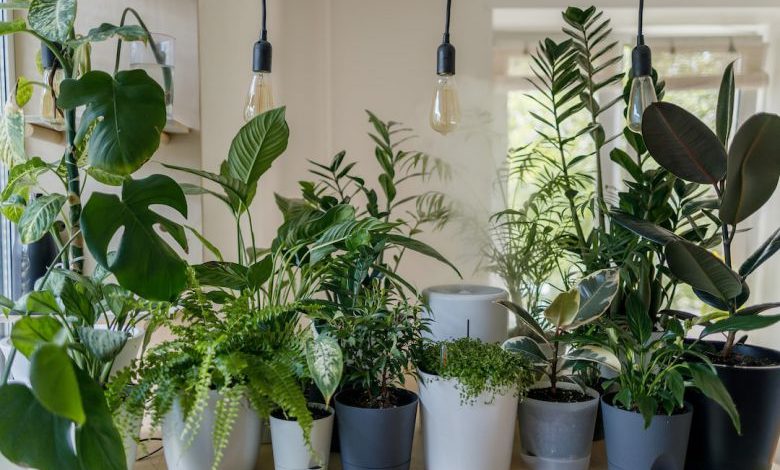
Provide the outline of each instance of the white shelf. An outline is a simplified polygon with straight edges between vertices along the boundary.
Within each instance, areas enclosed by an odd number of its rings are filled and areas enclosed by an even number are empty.
[[[27,134],[28,137],[32,136],[41,137],[58,143],[64,141],[64,136],[65,128],[64,124],[54,124],[45,120],[40,116],[33,115],[25,117],[26,124],[29,126]],[[174,119],[168,119],[162,134],[161,143],[166,144],[169,142],[172,135],[182,135],[189,134],[191,130],[188,126]]]

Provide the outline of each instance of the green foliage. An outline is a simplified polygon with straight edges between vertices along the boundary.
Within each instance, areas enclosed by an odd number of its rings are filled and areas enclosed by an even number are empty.
[[[340,385],[344,365],[343,354],[336,339],[326,334],[320,334],[306,343],[306,358],[309,371],[315,384],[324,398],[326,406],[329,406],[330,400]]]
[[[85,44],[104,41],[114,37],[118,37],[125,41],[148,41],[149,35],[143,27],[135,25],[128,25],[118,26],[108,23],[103,23],[97,27],[93,28],[84,36],[68,42],[70,46],[75,47]]]
[[[7,167],[11,168],[26,161],[26,153],[24,147],[24,118],[22,109],[17,105],[14,97],[11,97],[4,107],[3,113],[0,117],[0,161]]]
[[[511,393],[515,395],[524,396],[526,392],[535,381],[535,375],[524,357],[507,352],[499,344],[483,343],[478,339],[462,338],[458,340],[426,344],[422,349],[418,361],[419,368],[424,372],[435,375],[442,379],[456,379],[463,404],[472,404],[485,393],[487,403],[491,403],[497,395]]]
[[[45,234],[49,232],[59,215],[66,202],[65,196],[58,194],[51,194],[39,197],[33,200],[25,209],[18,223],[18,228],[21,242],[27,244],[32,243],[41,239]]]
[[[78,146],[89,134],[88,161],[90,165],[104,171],[120,175],[131,175],[150,159],[159,146],[161,131],[165,126],[166,118],[164,92],[158,83],[141,70],[119,71],[114,77],[103,71],[91,71],[77,79],[66,79],[61,83],[58,105],[65,109],[73,109],[86,105],[75,142]]]
[[[57,43],[62,43],[66,41],[73,30],[73,26],[76,18],[77,7],[76,0],[31,0],[28,12],[28,21],[31,28],[50,41]]]
[[[186,264],[181,258],[155,230],[154,226],[158,224],[183,248],[187,248],[186,234],[183,227],[151,210],[151,205],[162,205],[170,207],[186,217],[187,213],[187,203],[182,190],[172,178],[161,175],[154,175],[140,180],[127,179],[122,185],[122,199],[115,195],[95,193],[86,204],[82,216],[82,228],[87,246],[99,264],[114,274],[124,287],[147,298],[157,300],[172,300],[186,286]],[[109,262],[108,253],[109,244],[116,233],[123,226],[124,230],[116,254]]]
[[[86,419],[75,371],[71,361],[63,347],[53,344],[43,344],[31,355],[30,380],[36,399],[50,412],[74,422],[78,425],[82,425]]]

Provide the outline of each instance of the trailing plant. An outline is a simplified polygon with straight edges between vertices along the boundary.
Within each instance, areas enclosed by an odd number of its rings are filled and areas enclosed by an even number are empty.
[[[644,417],[645,427],[649,426],[654,416],[677,414],[685,409],[684,395],[687,388],[695,388],[716,402],[727,412],[738,432],[740,428],[739,415],[729,394],[723,385],[710,361],[692,344],[685,341],[685,331],[681,321],[672,319],[666,323],[666,330],[660,335],[653,335],[652,324],[636,298],[632,297],[628,304],[635,306],[627,311],[627,325],[621,327],[607,320],[605,337],[591,337],[591,346],[581,348],[574,356],[583,359],[595,361],[615,371],[618,377],[607,381],[604,388],[616,391],[611,403],[626,410],[640,413]]]
[[[559,380],[571,382],[585,388],[577,375],[571,371],[572,361],[568,360],[568,355],[571,344],[568,335],[584,325],[594,322],[608,310],[619,290],[619,275],[616,269],[599,271],[582,280],[577,287],[567,292],[559,294],[544,311],[544,322],[538,321],[520,306],[508,301],[499,302],[517,315],[529,329],[530,336],[512,338],[506,341],[503,346],[506,350],[520,355],[528,359],[538,373],[549,381],[552,397],[557,396]]]
[[[372,187],[365,178],[356,173],[356,163],[346,161],[344,152],[337,154],[329,165],[314,163],[311,173],[319,178],[316,182],[301,181],[302,199],[288,199],[277,195],[277,202],[286,219],[275,242],[307,233],[321,221],[335,221],[332,228],[323,232],[310,249],[298,252],[303,262],[316,263],[328,259],[320,289],[324,296],[316,313],[311,315],[319,332],[327,333],[337,340],[344,353],[344,371],[341,388],[356,391],[363,406],[381,408],[395,406],[394,388],[404,383],[405,376],[411,369],[412,352],[418,347],[421,332],[425,327],[420,317],[421,306],[414,288],[399,273],[405,254],[413,251],[453,266],[436,250],[416,238],[425,228],[440,229],[449,219],[452,210],[441,193],[434,191],[406,194],[401,190],[413,181],[427,183],[432,177],[446,177],[447,169],[442,163],[420,152],[404,150],[401,146],[411,138],[408,130],[393,122],[384,122],[369,112],[369,120],[375,132],[369,135],[376,144],[375,155],[379,168],[378,187]]]
[[[474,404],[479,397],[485,395],[486,404],[492,403],[496,396],[510,392],[516,396],[523,396],[537,378],[528,360],[524,356],[512,354],[502,349],[500,345],[489,343],[484,343],[477,339],[462,338],[456,340],[440,342],[428,342],[422,347],[418,361],[419,369],[423,372],[434,375],[441,379],[452,379],[456,381],[463,404]]]
[[[656,103],[647,110],[643,118],[643,136],[650,153],[657,163],[682,180],[712,187],[715,196],[704,201],[705,213],[718,229],[720,236],[692,240],[685,235],[656,224],[644,217],[617,212],[613,216],[614,221],[664,249],[660,269],[667,269],[673,278],[691,286],[699,299],[723,313],[696,321],[706,326],[700,336],[725,333],[726,339],[719,360],[725,360],[732,355],[738,332],[762,328],[780,321],[780,315],[768,316],[759,314],[779,306],[776,302],[744,307],[750,295],[746,280],[780,248],[780,229],[776,232],[735,270],[731,247],[740,225],[765,205],[772,195],[780,177],[780,167],[777,163],[776,149],[780,143],[780,115],[763,113],[752,116],[738,129],[729,145],[734,105],[734,87],[733,66],[725,70],[718,101],[717,134],[690,113],[671,103]],[[716,241],[722,244],[723,260],[710,251]],[[690,314],[667,310],[663,313],[690,318]]]

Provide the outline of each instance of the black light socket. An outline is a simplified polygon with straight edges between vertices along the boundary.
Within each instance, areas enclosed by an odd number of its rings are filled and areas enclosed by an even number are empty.
[[[254,44],[253,55],[253,71],[255,72],[270,73],[272,68],[272,48],[271,43],[264,39],[261,39]]]
[[[455,47],[447,41],[445,41],[438,47],[437,54],[437,75],[444,76],[450,76],[455,75],[456,53]]]
[[[652,71],[651,49],[647,46],[643,44],[638,44],[632,51],[632,73],[634,77],[645,76],[651,76]]]

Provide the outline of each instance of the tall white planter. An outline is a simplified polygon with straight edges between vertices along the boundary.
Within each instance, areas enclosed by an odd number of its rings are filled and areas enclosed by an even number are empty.
[[[314,421],[311,430],[311,453],[305,442],[302,430],[297,421],[288,421],[271,416],[270,421],[274,462],[276,470],[306,470],[316,468],[328,469],[332,433],[335,411],[330,407],[326,407],[321,404],[309,404],[310,408],[326,409],[330,414],[326,417]]]
[[[215,423],[215,412],[219,394],[215,391],[210,391],[208,401],[203,413],[201,423],[194,436],[183,436],[185,425],[184,413],[178,400],[175,401],[173,407],[163,420],[162,426],[164,454],[168,470],[210,470],[214,460],[213,431]],[[254,470],[260,448],[261,420],[245,399],[243,400],[226,447],[223,451],[223,458],[219,467],[220,470]]]
[[[435,376],[420,372],[421,380],[419,389],[422,427],[423,432],[426,470],[509,470],[511,463],[518,398],[513,390],[507,390],[505,394],[493,396],[486,394],[477,397],[472,404],[462,404],[456,380],[445,380]]]
[[[508,299],[508,294],[502,289],[488,286],[474,285],[441,285],[427,288],[423,291],[423,295],[429,307],[424,314],[430,319],[430,333],[424,334],[437,342],[468,337],[475,338],[487,343],[500,343],[507,339],[508,333],[508,310],[494,302]]]

